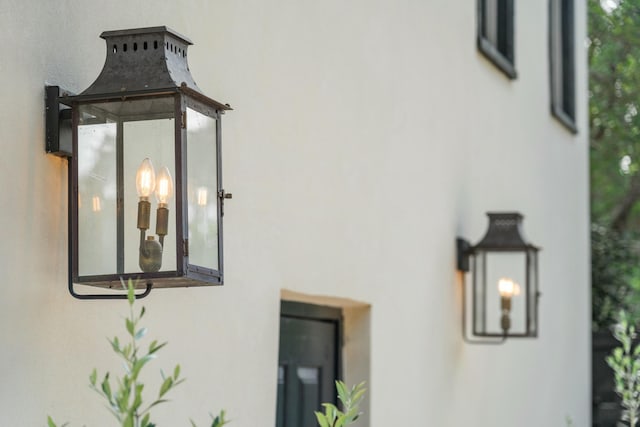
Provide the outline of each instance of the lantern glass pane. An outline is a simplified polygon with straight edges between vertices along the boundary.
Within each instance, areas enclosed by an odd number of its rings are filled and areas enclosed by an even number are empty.
[[[149,120],[125,122],[123,126],[124,145],[124,205],[125,239],[124,243],[125,263],[125,273],[141,272],[139,261],[140,232],[137,226],[137,215],[139,198],[136,187],[136,173],[142,162],[146,158],[150,159],[154,167],[156,178],[156,192],[159,188],[159,174],[162,167],[167,167],[175,187],[175,177],[174,118],[162,118]],[[159,271],[176,271],[176,256],[175,193],[168,201],[169,218],[168,225],[168,233],[164,238],[162,254],[162,263]],[[155,240],[160,240],[156,233],[159,203],[154,193],[148,199],[151,204],[150,227],[146,232],[146,237],[153,236]]]
[[[116,160],[116,141],[117,127],[115,123],[110,123],[85,120],[78,126],[78,197],[77,201],[78,219],[78,250],[80,255],[78,267],[80,276],[108,274],[115,273],[117,265],[117,235],[116,231],[117,217]]]
[[[502,296],[500,290],[500,282],[502,281],[502,293],[510,299],[511,306],[509,316],[511,325],[507,333],[518,335],[527,334],[527,258],[525,252],[499,252],[483,251],[475,258],[478,265],[474,273],[474,293],[475,309],[474,316],[477,325],[482,326],[477,332],[492,335],[502,335],[501,317],[503,313],[502,308]]]
[[[528,308],[528,314],[529,334],[537,337],[538,329],[537,321],[538,303],[538,278],[537,271],[538,273],[537,258],[537,251],[531,249],[527,254],[528,260],[530,264],[529,273],[528,300],[529,307]]]
[[[219,270],[218,241],[218,185],[216,129],[216,119],[189,108],[187,112],[187,178],[188,212],[189,264],[213,270]]]
[[[473,312],[473,332],[477,335],[482,335],[487,333],[486,316],[486,293],[484,281],[486,266],[486,252],[478,252],[473,259],[473,276],[472,290]]]
[[[79,115],[77,152],[78,161],[78,275],[82,277],[176,270],[176,236],[175,197],[170,197],[165,204],[169,212],[168,230],[160,250],[159,263],[154,270],[142,269],[140,259],[141,232],[138,228],[138,204],[141,199],[136,187],[136,173],[145,158],[151,159],[157,177],[161,168],[166,166],[171,176],[175,180],[175,102],[173,97],[129,101],[107,102],[79,105]],[[157,211],[159,204],[152,191],[146,199],[149,203],[149,214],[148,229],[144,230],[144,240],[151,236],[158,244],[160,239],[156,232]]]

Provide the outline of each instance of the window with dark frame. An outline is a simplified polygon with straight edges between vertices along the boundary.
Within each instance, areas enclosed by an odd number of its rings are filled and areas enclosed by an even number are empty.
[[[478,0],[478,33],[477,42],[479,51],[484,55],[505,74],[511,79],[515,79],[517,75],[515,68],[514,53],[514,0]]]
[[[575,107],[575,93],[574,18],[573,0],[549,0],[549,32],[551,112],[559,121],[573,133],[577,133]]]

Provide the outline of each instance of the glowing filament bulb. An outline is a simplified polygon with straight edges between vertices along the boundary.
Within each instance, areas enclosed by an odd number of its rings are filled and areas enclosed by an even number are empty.
[[[508,278],[501,278],[498,283],[498,290],[501,297],[506,298],[510,298],[519,295],[520,291],[519,285],[512,280]]]
[[[149,158],[145,158],[138,169],[136,175],[136,187],[138,195],[141,199],[147,199],[153,191],[155,187],[156,183],[155,173],[154,168]]]
[[[163,167],[158,174],[156,184],[155,194],[159,205],[166,207],[170,198],[173,196],[173,183],[171,175],[167,167]]]

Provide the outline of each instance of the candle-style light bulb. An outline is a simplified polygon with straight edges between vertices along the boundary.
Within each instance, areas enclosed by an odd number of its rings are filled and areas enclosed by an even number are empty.
[[[168,233],[168,222],[169,214],[168,203],[173,194],[173,182],[168,167],[163,167],[159,172],[157,177],[155,193],[158,203],[158,207],[156,217],[156,233],[159,237],[160,244],[164,246],[164,238]]]
[[[136,176],[136,187],[138,195],[141,200],[148,200],[148,198],[154,190],[156,183],[156,179],[154,167],[149,158],[145,158],[142,162],[137,171]]]
[[[510,279],[506,278],[501,278],[498,283],[498,290],[502,298],[510,298],[517,294],[516,292],[517,284]]]
[[[149,158],[145,158],[139,167],[136,174],[136,189],[140,199],[138,204],[137,227],[140,231],[139,266],[143,272],[154,272],[159,270],[161,266],[162,256],[162,247],[152,236],[146,237],[146,231],[150,225],[150,217],[151,205],[149,197],[156,187],[156,180],[155,171]]]
[[[158,203],[160,207],[167,207],[169,201],[173,195],[173,181],[170,173],[168,167],[163,167],[160,171],[157,176],[156,182],[155,193]]]

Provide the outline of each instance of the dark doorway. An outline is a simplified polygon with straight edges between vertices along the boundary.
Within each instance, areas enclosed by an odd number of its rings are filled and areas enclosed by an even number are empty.
[[[318,424],[313,411],[321,410],[321,403],[328,402],[336,403],[336,396],[334,382],[340,376],[341,309],[295,302],[283,301],[281,305],[280,330],[276,427],[314,427]]]

